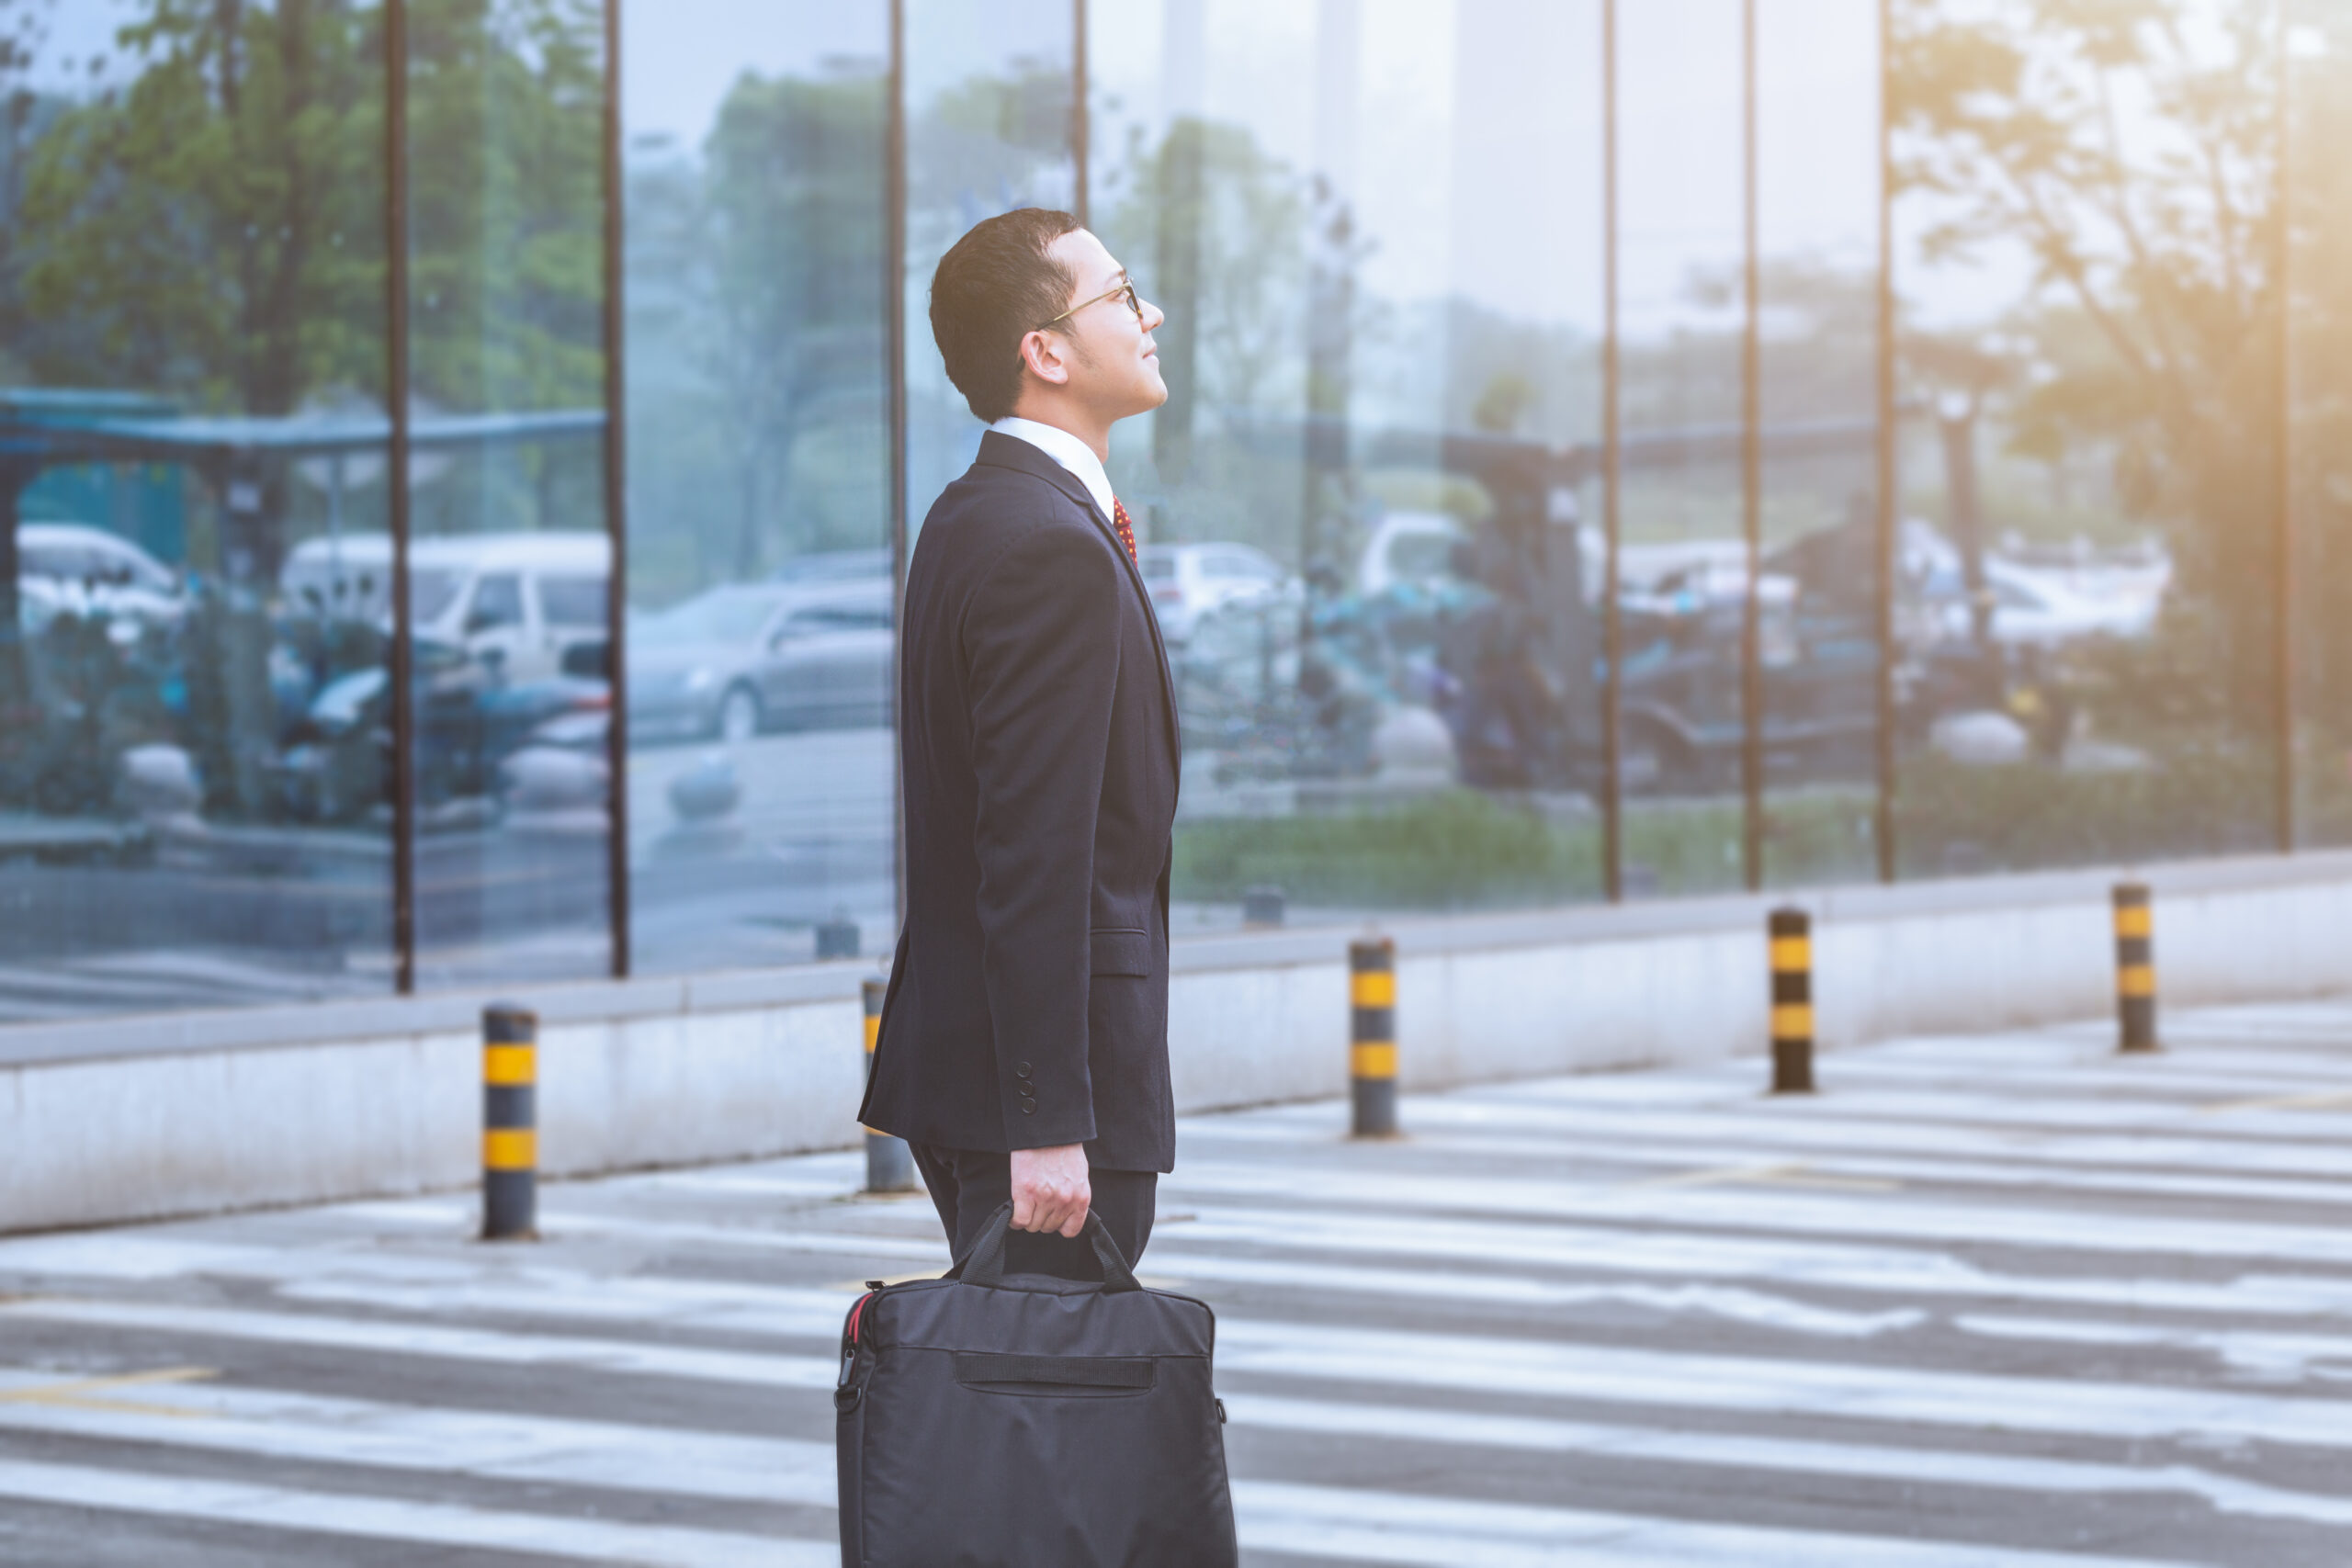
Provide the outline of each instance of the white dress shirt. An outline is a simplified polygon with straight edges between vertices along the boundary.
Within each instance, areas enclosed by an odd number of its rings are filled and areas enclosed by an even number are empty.
[[[1010,415],[991,423],[989,430],[1030,443],[1081,480],[1107,524],[1114,518],[1114,498],[1102,462],[1082,439],[1058,427]]]

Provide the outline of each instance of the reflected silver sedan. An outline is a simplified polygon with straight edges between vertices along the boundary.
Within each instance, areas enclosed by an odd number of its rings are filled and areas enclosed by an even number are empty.
[[[713,589],[665,610],[633,617],[628,627],[628,726],[633,744],[711,739],[739,742],[768,730],[876,727],[888,723],[892,643],[890,586],[888,579],[864,579],[842,583],[728,585]]]

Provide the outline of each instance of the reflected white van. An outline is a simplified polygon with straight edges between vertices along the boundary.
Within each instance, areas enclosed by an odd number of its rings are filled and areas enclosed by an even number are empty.
[[[411,606],[414,635],[501,661],[509,681],[538,680],[558,674],[569,649],[605,639],[610,551],[606,536],[589,533],[501,533],[417,539],[410,546]],[[390,541],[383,533],[307,539],[291,553],[279,575],[287,610],[389,626]]]

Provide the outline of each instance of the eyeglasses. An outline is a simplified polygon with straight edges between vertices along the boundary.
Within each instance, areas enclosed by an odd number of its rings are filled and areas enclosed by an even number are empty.
[[[1033,330],[1042,331],[1055,326],[1094,304],[1123,297],[1127,307],[1135,315],[1140,327],[1144,319],[1144,307],[1130,279],[1123,282],[1109,291],[1074,306]]]

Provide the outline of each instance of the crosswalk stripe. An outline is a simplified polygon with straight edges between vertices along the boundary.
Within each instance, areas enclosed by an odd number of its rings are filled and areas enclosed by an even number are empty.
[[[1599,1512],[1247,1480],[1234,1484],[1237,1511],[1248,1510],[1242,1543],[1253,1549],[1442,1568],[1475,1562],[1482,1568],[1561,1568],[1565,1564],[1676,1564],[1688,1568],[2158,1568],[2143,1560],[2054,1553],[1753,1526],[1704,1524]]]
[[[1908,1303],[1934,1298],[2037,1301],[2143,1311],[2214,1312],[2274,1316],[2352,1312],[2352,1280],[2322,1275],[2245,1274],[2222,1281],[1995,1272],[1939,1251],[1871,1243],[1585,1226],[1536,1220],[1472,1220],[1253,1205],[1247,1208],[1200,1207],[1185,1219],[1164,1223],[1148,1255],[1148,1270],[1162,1277],[1415,1298],[1553,1304],[1607,1299],[1826,1332],[1880,1332],[1913,1320],[1879,1310],[1846,1314],[1777,1298],[1740,1299],[1709,1293],[1692,1280],[1752,1280],[1893,1297]],[[626,1289],[591,1299],[562,1292],[563,1279],[539,1271],[537,1291],[458,1284],[448,1288],[377,1286],[367,1278],[313,1280],[280,1290],[288,1297],[427,1311],[458,1307],[554,1316],[626,1317],[641,1314]],[[548,1227],[672,1243],[701,1242],[740,1249],[904,1256],[944,1268],[948,1260],[942,1243],[852,1233],[717,1227],[619,1215],[573,1215]],[[758,1333],[797,1322],[796,1332],[819,1333],[826,1300],[838,1316],[842,1296],[763,1302],[758,1288],[718,1289],[706,1312],[689,1303],[695,1287],[679,1280],[667,1289],[679,1321]],[[1496,1271],[1497,1264],[1662,1276],[1681,1285],[1618,1290]],[[1451,1270],[1316,1262],[1299,1255],[1319,1251],[1466,1265]],[[1225,1242],[1279,1248],[1283,1257],[1256,1259],[1203,1249]],[[241,1272],[232,1258],[208,1261],[207,1271]]]
[[[1766,1145],[1807,1153],[1941,1154],[2018,1162],[2021,1168],[2178,1166],[2186,1170],[2344,1178],[2352,1175],[2352,1156],[2341,1147],[2204,1135],[2221,1125],[2215,1119],[2184,1112],[2177,1127],[2123,1134],[2052,1133],[1964,1127],[1898,1118],[1843,1119],[1774,1105],[1768,1113],[1740,1114],[1717,1107],[1663,1110],[1544,1100],[1533,1096],[1509,1103],[1452,1096],[1407,1099],[1403,1116],[1408,1139],[1431,1129],[1548,1135],[1603,1156],[1629,1141],[1689,1143],[1701,1148]],[[1345,1129],[1343,1113],[1324,1108],[1254,1112],[1238,1122],[1290,1131],[1304,1147],[1337,1143]],[[1179,1170],[1184,1169],[1185,1128],[1179,1128]],[[1713,1163],[1712,1155],[1698,1153],[1692,1163]]]
[[[2024,1162],[1856,1155],[1822,1149],[1792,1166],[1800,1171],[2016,1189],[2032,1191],[2066,1190],[2138,1198],[2160,1195],[2229,1198],[2269,1202],[2352,1206],[2352,1182],[2276,1176],[2245,1177],[2191,1175],[2143,1169],[2084,1171]],[[1721,1167],[1789,1166],[1787,1147],[1709,1142],[1699,1149],[1626,1142],[1582,1152],[1599,1162],[1686,1168],[1696,1156]],[[1415,1150],[1502,1161],[1557,1158],[1559,1141],[1486,1130],[1417,1132],[1411,1135]],[[1188,1153],[1198,1153],[1201,1145],[1292,1147],[1298,1142],[1295,1128],[1246,1124],[1209,1131],[1191,1130]]]
[[[0,1495],[45,1506],[89,1508],[209,1523],[465,1549],[559,1554],[591,1562],[707,1568],[838,1568],[840,1549],[831,1541],[780,1540],[684,1528],[481,1509],[456,1505],[32,1461],[0,1461]]]
[[[1770,1411],[1938,1426],[2000,1426],[2086,1436],[2152,1438],[2206,1433],[2330,1449],[2352,1449],[2352,1402],[1755,1357],[1686,1354],[1570,1342],[1342,1328],[1227,1317],[1219,1323],[1219,1372],[1744,1411]],[[0,1303],[0,1314],[84,1325],[528,1366],[548,1366],[784,1388],[831,1389],[838,1369],[833,1357],[751,1353],[206,1307],[39,1299]]]
[[[1308,1324],[1226,1320],[1219,1327],[1219,1374],[1261,1375],[1612,1403],[1831,1416],[1942,1427],[1998,1428],[2146,1440],[2207,1435],[2334,1450],[2352,1450],[2352,1402],[2178,1387],[1935,1371],[1909,1367],[1657,1351],[1627,1347],[1340,1328]]]
[[[523,1367],[549,1367],[786,1388],[831,1390],[839,1368],[833,1356],[777,1356],[582,1337],[514,1334],[443,1325],[191,1305],[37,1298],[0,1302],[0,1316],[56,1322],[77,1326],[202,1336],[292,1346],[435,1358]],[[823,1333],[838,1333],[839,1315]]]
[[[125,1443],[147,1442],[290,1461],[334,1463],[742,1501],[834,1507],[837,1483],[831,1443],[765,1438],[548,1416],[419,1407],[204,1382],[139,1391],[137,1407],[119,1407],[102,1395],[67,1405],[11,1403],[6,1394],[37,1375],[0,1373],[0,1429],[59,1434]]]
[[[1251,1392],[1224,1397],[1235,1426],[1411,1442],[1577,1454],[1610,1459],[1905,1482],[1923,1486],[1967,1485],[2027,1493],[2187,1495],[2224,1512],[2331,1525],[2352,1525],[2352,1498],[2294,1492],[2182,1464],[2132,1466],[2041,1456],[2023,1457],[1941,1447],[1850,1444],[1786,1438],[1582,1422],[1481,1411],[1295,1399]]]
[[[1641,1189],[1418,1173],[1401,1174],[1226,1164],[1181,1170],[1163,1186],[1178,1199],[1255,1197],[1379,1208],[1399,1213],[1443,1211],[1816,1235],[1882,1236],[1904,1240],[1977,1243],[1995,1238],[2007,1247],[2225,1258],[2292,1258],[2327,1264],[2352,1263],[2352,1230],[2254,1221],[2222,1222],[1904,1198],[1900,1193],[1855,1198],[1801,1191],[1747,1192],[1724,1187]]]

